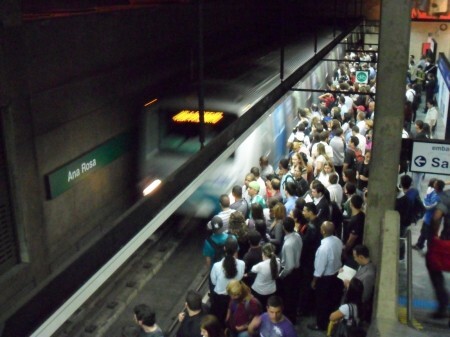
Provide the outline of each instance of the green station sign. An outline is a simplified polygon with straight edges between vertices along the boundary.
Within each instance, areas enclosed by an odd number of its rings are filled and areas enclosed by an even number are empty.
[[[127,152],[131,147],[131,133],[125,133],[111,139],[105,143],[86,154],[79,157],[69,163],[46,175],[45,175],[47,194],[48,199],[53,199],[71,188],[80,181],[96,170],[106,166]]]
[[[369,72],[367,71],[356,71],[356,82],[362,84],[367,84],[369,81]]]

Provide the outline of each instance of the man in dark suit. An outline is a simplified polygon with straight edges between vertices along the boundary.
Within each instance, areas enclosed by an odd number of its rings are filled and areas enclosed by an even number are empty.
[[[330,204],[326,194],[329,192],[320,181],[314,180],[311,185],[311,196],[316,207],[318,212],[317,215],[319,224],[330,219],[331,214],[330,209]]]

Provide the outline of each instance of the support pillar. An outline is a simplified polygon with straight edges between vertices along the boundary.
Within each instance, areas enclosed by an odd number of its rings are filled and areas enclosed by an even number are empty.
[[[377,291],[380,291],[380,275],[383,268],[388,266],[383,265],[385,260],[381,260],[381,237],[383,233],[382,225],[386,212],[394,209],[395,205],[399,158],[401,147],[401,136],[403,124],[403,118],[410,35],[410,0],[381,0],[380,38],[379,43],[379,58],[377,76],[377,93],[376,100],[372,158],[370,166],[370,178],[364,242],[369,248],[372,259],[378,267]],[[391,223],[385,223],[385,227],[400,225],[396,220]],[[396,219],[391,216],[386,217],[387,221]],[[376,305],[373,312],[378,312]],[[398,256],[392,252],[391,256]],[[390,249],[399,249],[391,246]]]
[[[372,158],[370,165],[370,180],[369,185],[367,218],[365,230],[365,242],[370,248],[373,261],[378,264],[380,260],[380,242],[381,226],[385,211],[394,209],[398,174],[398,168],[401,145],[401,136],[403,125],[403,116],[406,86],[406,77],[408,61],[410,26],[410,0],[400,0],[396,1],[382,0],[382,9],[380,27],[379,58],[377,76],[377,93],[376,100]]]

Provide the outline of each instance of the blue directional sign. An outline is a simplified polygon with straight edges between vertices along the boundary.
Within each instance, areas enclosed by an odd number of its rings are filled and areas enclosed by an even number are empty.
[[[426,142],[414,142],[412,151],[411,170],[413,172],[432,173],[442,175],[450,175],[450,143]]]
[[[414,158],[414,162],[416,166],[421,167],[425,166],[427,162],[426,158],[423,156],[421,155]]]

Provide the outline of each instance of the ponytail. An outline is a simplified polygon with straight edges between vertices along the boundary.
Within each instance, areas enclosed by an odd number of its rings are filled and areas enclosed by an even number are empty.
[[[233,237],[229,237],[226,242],[225,245],[225,256],[222,265],[226,278],[230,279],[234,278],[237,274],[238,273],[237,269],[237,265],[234,256],[238,249],[238,244],[235,238]]]
[[[270,267],[271,271],[272,279],[275,280],[278,278],[278,265],[276,256],[273,252],[270,258]]]
[[[263,245],[262,250],[263,254],[268,258],[270,258],[270,267],[272,279],[275,280],[278,278],[278,274],[279,270],[278,265],[277,258],[275,254],[275,250],[274,246],[270,243],[267,243]]]

